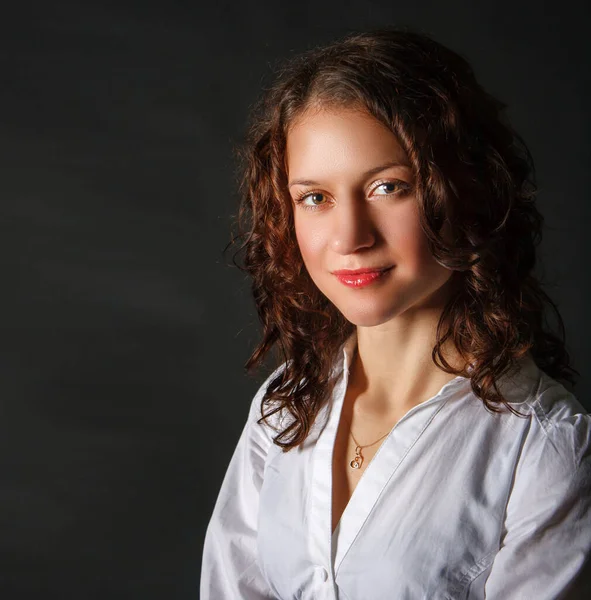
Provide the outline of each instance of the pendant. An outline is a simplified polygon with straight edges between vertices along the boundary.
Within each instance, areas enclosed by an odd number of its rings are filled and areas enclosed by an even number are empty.
[[[363,458],[361,455],[361,447],[357,445],[355,452],[356,456],[355,457],[350,463],[350,467],[353,469],[359,469],[361,466],[363,462]]]

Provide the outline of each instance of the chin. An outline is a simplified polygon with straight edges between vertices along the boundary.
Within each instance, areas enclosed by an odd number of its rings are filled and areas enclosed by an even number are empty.
[[[370,306],[364,306],[346,307],[335,304],[335,306],[347,321],[356,326],[365,327],[373,327],[381,325],[391,320],[398,312],[392,309],[386,310],[382,307]]]
[[[365,328],[375,327],[381,325],[389,320],[386,318],[382,319],[378,319],[369,317],[359,318],[349,318],[345,315],[344,315],[347,320],[353,325],[360,327],[367,327]]]
[[[389,321],[391,319],[385,316],[365,315],[360,316],[358,315],[354,315],[350,317],[345,314],[343,316],[352,324],[359,327],[375,327],[383,324]]]

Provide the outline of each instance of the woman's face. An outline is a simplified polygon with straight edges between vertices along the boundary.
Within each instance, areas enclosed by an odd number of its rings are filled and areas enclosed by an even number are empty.
[[[307,271],[318,288],[352,324],[363,326],[379,325],[402,315],[417,317],[419,309],[443,307],[445,285],[453,273],[437,263],[428,250],[426,239],[419,224],[412,169],[405,154],[393,133],[368,113],[344,108],[324,108],[307,111],[290,128],[287,138],[287,163],[289,192],[294,203],[294,216],[296,237]],[[368,274],[337,275],[340,270],[380,269],[389,269]]]

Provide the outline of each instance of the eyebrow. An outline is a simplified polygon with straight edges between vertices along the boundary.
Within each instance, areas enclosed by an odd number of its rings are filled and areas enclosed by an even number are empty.
[[[361,175],[365,178],[375,175],[380,172],[393,167],[402,167],[411,168],[407,161],[391,161],[385,164],[372,168]],[[313,180],[303,179],[296,179],[288,182],[288,187],[290,188],[295,185],[305,185],[303,186],[322,185],[318,182]]]

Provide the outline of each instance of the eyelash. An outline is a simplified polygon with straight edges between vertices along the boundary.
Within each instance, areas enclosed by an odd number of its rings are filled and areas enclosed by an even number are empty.
[[[380,194],[383,196],[388,196],[399,195],[410,190],[411,186],[407,183],[401,180],[393,179],[395,180],[384,180],[379,182],[372,188],[372,192],[384,185],[392,184],[397,186],[400,190],[385,194]],[[294,201],[300,207],[305,210],[317,210],[322,208],[325,203],[317,205],[308,205],[304,204],[304,200],[309,196],[316,194],[324,194],[318,191],[307,191],[299,193]]]

